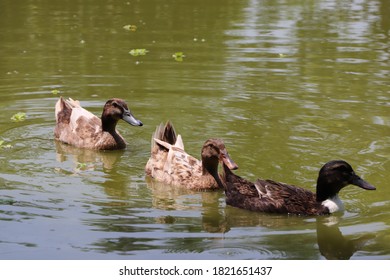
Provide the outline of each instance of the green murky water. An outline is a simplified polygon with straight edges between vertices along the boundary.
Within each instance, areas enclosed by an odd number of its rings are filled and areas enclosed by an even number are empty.
[[[4,141],[0,150],[0,259],[310,259],[341,258],[364,259],[390,259],[390,191],[389,187],[390,125],[390,4],[388,0],[312,1],[255,0],[249,1],[44,1],[0,1],[0,140]],[[367,192],[355,187],[346,188],[340,193],[347,210],[341,215],[322,218],[292,217],[251,213],[225,206],[223,193],[192,193],[145,180],[143,169],[149,156],[151,135],[157,125],[170,119],[183,137],[187,152],[197,156],[204,141],[211,137],[223,137],[231,156],[240,167],[238,174],[252,180],[263,177],[303,186],[313,190],[319,168],[329,159],[346,159],[362,177],[378,188],[375,192]],[[99,115],[106,99],[117,97],[127,100],[135,116],[144,122],[144,127],[131,127],[122,122],[118,128],[130,144],[124,152],[99,152],[75,149],[53,141],[54,105],[60,95],[81,100],[83,106]],[[15,122],[9,118],[20,111],[26,113],[25,121]],[[145,56],[132,56],[129,52],[134,49],[148,49]],[[175,61],[173,54],[183,52],[183,61]],[[136,30],[129,30],[126,25],[136,25]]]

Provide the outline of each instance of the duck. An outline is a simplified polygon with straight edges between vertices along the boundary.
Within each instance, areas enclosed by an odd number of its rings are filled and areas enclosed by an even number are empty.
[[[232,206],[252,211],[272,213],[311,216],[327,215],[344,210],[344,206],[338,195],[340,190],[349,185],[354,185],[366,190],[375,190],[376,188],[364,180],[355,173],[350,164],[343,160],[331,160],[323,165],[319,172],[316,187],[316,193],[300,187],[270,180],[257,179],[254,183],[234,174],[228,167],[223,166],[223,183],[225,188],[226,204]]]
[[[104,105],[102,114],[100,118],[87,110],[81,107],[80,102],[71,98],[67,99],[60,97],[55,106],[55,112],[56,124],[54,130],[54,136],[56,140],[80,148],[84,148],[96,150],[117,150],[126,148],[126,142],[116,129],[117,122],[121,119],[134,126],[143,126],[142,122],[134,117],[124,100],[117,98],[109,99]]]
[[[150,157],[145,167],[146,176],[163,183],[196,191],[210,191],[220,189],[223,185],[218,170],[219,162],[223,162],[227,167],[233,170],[239,168],[229,155],[222,139],[216,138],[211,138],[205,141],[201,150],[201,161],[185,152],[183,141],[181,135],[177,135],[172,123],[169,120],[165,125],[162,123],[158,126],[152,136],[151,151]]]

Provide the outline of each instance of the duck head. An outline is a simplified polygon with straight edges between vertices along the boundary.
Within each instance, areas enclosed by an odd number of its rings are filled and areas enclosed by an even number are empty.
[[[358,176],[354,171],[350,165],[346,162],[342,160],[334,160],[328,162],[320,169],[318,178],[317,182],[316,199],[321,202],[338,194],[340,190],[348,185],[355,185],[361,188],[368,190],[375,190],[376,188]]]
[[[129,109],[125,101],[117,98],[114,98],[107,101],[103,109],[102,118],[101,116],[102,121],[103,131],[108,131],[115,130],[115,127],[118,121],[121,119],[130,124],[134,126],[141,126],[144,124],[140,120],[136,119]]]
[[[203,170],[203,174],[210,173],[214,178],[217,182],[220,187],[224,187],[219,177],[218,172],[218,166],[219,162],[223,162],[229,169],[233,170],[238,169],[237,165],[230,157],[227,151],[223,141],[220,139],[208,139],[204,144],[202,148],[201,154]]]

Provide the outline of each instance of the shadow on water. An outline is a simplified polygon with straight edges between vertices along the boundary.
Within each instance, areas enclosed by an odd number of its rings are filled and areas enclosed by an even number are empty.
[[[368,242],[376,237],[376,235],[372,233],[363,234],[357,237],[352,237],[344,236],[340,230],[339,226],[340,218],[336,216],[330,216],[328,217],[319,217],[316,219],[317,235],[317,240],[320,252],[322,256],[329,260],[345,260],[349,259],[358,251],[364,248],[367,242]]]
[[[315,253],[313,244],[317,243],[319,252],[324,258],[331,260],[343,260],[350,259],[355,253],[365,249],[368,243],[374,241],[378,235],[371,233],[356,233],[348,235],[342,233],[341,229],[342,225],[348,223],[348,221],[344,221],[342,217],[336,215],[330,216],[308,217],[288,216],[259,213],[250,213],[244,210],[236,209],[227,206],[226,213],[227,224],[230,229],[236,228],[255,227],[259,227],[259,234],[267,237],[268,242],[264,242],[262,246],[267,246],[267,244],[283,244],[283,249],[286,250],[286,255],[292,256],[296,252],[302,251]],[[269,250],[274,251],[275,249],[270,248]],[[287,252],[291,247],[291,252]],[[302,238],[303,234],[307,236]],[[316,258],[312,255],[311,257]]]
[[[0,151],[0,259],[124,258],[155,259],[177,258],[200,259],[318,259],[325,258],[390,259],[389,178],[389,41],[389,0],[355,1],[266,1],[262,0],[240,1],[93,1],[29,1],[22,5],[12,0],[1,6],[0,29],[2,36],[0,64],[0,94],[2,98],[0,114],[0,139],[5,145]],[[343,197],[348,210],[335,225],[322,219],[252,213],[226,206],[223,192],[197,193],[145,181],[143,169],[149,156],[151,135],[158,123],[171,119],[184,138],[190,154],[198,155],[205,138],[220,137],[226,141],[230,154],[240,167],[239,174],[254,180],[257,175],[314,188],[314,177],[323,162],[337,157],[351,161],[359,174],[377,187],[378,191],[367,196],[356,189],[344,190]],[[118,130],[130,143],[126,151],[98,152],[79,149],[53,142],[54,105],[59,95],[79,99],[86,108],[99,116],[103,102],[114,96],[124,98],[146,125],[140,130],[132,130],[121,124]],[[23,111],[28,115],[23,122],[12,122],[10,116]],[[147,55],[134,57],[128,52],[137,48],[146,48]],[[182,62],[174,61],[172,54],[182,52],[186,55]],[[135,32],[122,28],[128,24],[137,25]]]

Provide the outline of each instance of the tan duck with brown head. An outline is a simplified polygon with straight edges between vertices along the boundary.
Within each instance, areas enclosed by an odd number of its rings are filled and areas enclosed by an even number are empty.
[[[56,125],[54,131],[55,139],[60,141],[80,148],[84,148],[100,150],[107,150],[124,149],[126,146],[126,142],[116,129],[117,122],[121,119],[134,126],[143,126],[142,122],[136,119],[130,111],[126,103],[122,99],[114,98],[107,101],[104,106],[101,118],[99,118],[90,112],[80,106],[79,102],[72,99],[65,100],[64,98],[60,97],[55,106]]]
[[[145,169],[146,175],[151,177],[155,180],[168,184],[179,186],[189,189],[196,190],[213,190],[220,189],[222,185],[220,177],[218,173],[218,168],[219,162],[222,162],[232,169],[236,169],[237,166],[230,157],[222,140],[220,139],[208,139],[204,144],[201,151],[201,161],[185,152],[183,142],[180,135],[177,136],[174,128],[170,121],[167,124],[158,126],[152,138],[152,142],[151,155],[146,165]]]

